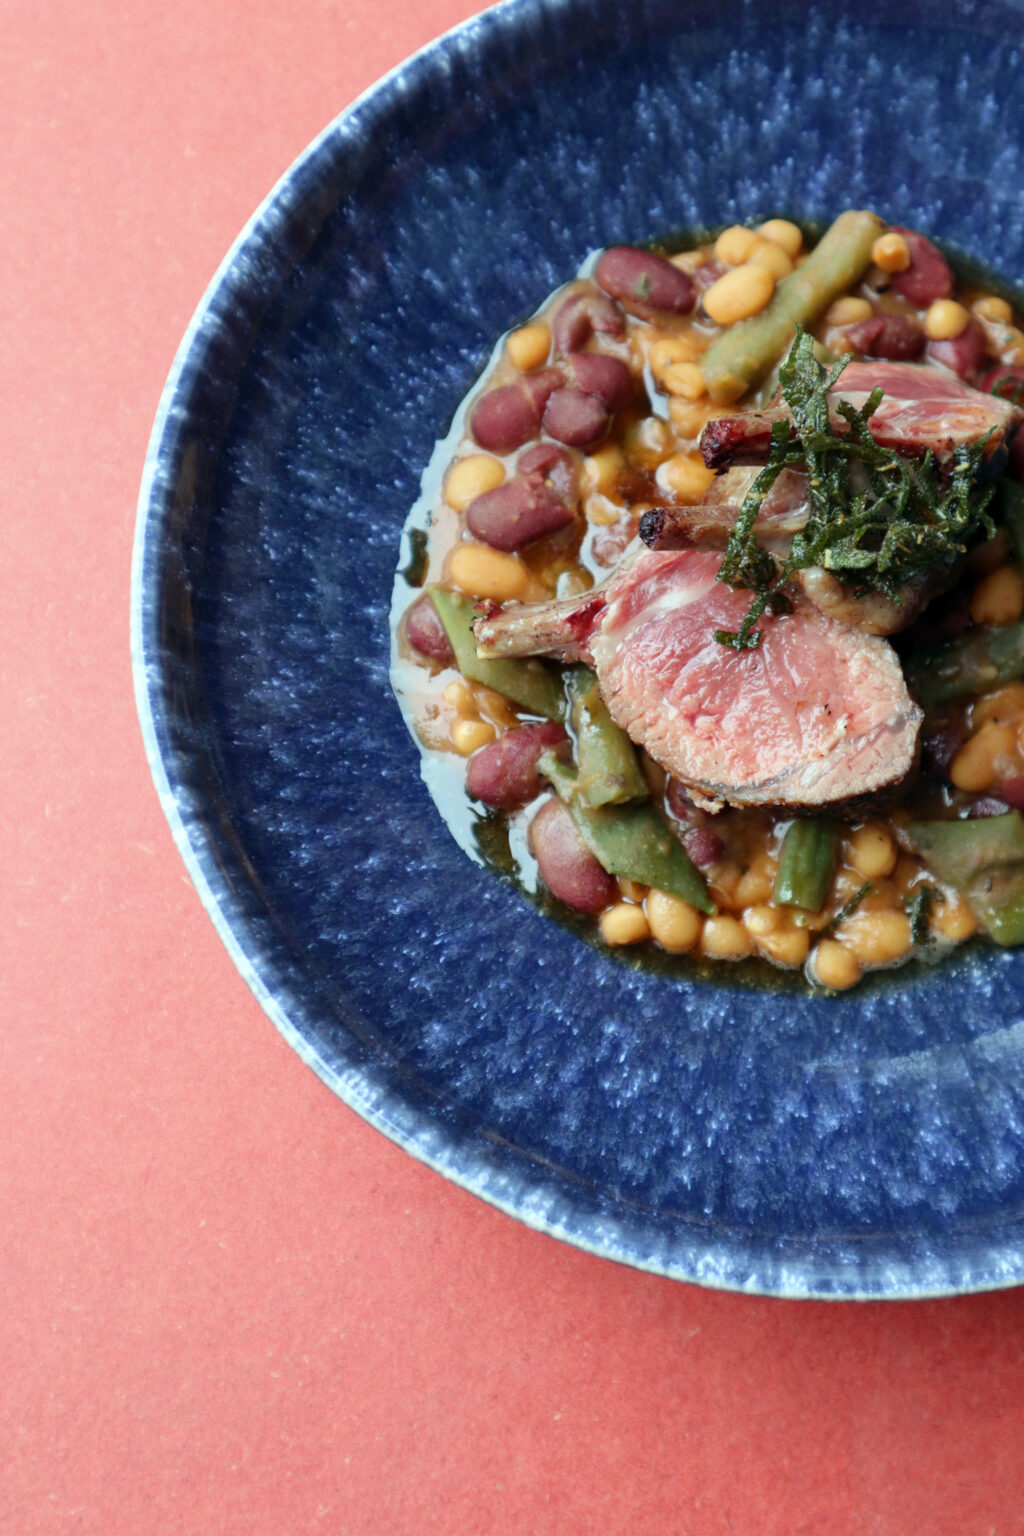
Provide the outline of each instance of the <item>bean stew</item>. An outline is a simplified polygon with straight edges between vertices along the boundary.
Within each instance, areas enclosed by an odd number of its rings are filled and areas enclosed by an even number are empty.
[[[674,252],[622,246],[606,249],[501,342],[442,448],[443,475],[406,526],[407,561],[396,583],[393,681],[437,801],[478,847],[501,847],[525,887],[542,886],[610,947],[713,961],[761,957],[827,993],[853,988],[868,971],[941,956],[976,935],[1000,945],[1024,944],[1024,438],[1024,330],[1006,293],[955,268],[927,234],[848,210],[814,242],[789,218],[738,226]]]

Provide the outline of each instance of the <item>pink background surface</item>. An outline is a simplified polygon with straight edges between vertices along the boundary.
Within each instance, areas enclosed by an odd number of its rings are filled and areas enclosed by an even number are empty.
[[[312,136],[379,74],[477,7],[459,0],[379,0],[362,12],[329,0],[168,0],[163,5],[7,0],[0,13],[1,188],[6,230],[0,349],[0,486],[4,574],[0,658],[0,832],[5,920],[0,930],[2,1279],[0,1326],[0,1529],[4,1532],[310,1534],[567,1533],[764,1536],[1001,1536],[1022,1531],[1024,1292],[903,1306],[792,1304],[707,1293],[604,1263],[527,1231],[411,1161],[337,1102],[280,1039],[233,969],[185,874],[155,800],[136,725],[128,656],[128,578],[135,503],[149,429],[176,346],[214,268],[255,206]]]

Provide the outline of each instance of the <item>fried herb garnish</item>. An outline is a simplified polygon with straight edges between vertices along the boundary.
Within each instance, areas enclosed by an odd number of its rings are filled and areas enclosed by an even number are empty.
[[[846,903],[838,909],[830,920],[821,930],[818,937],[823,938],[831,935],[853,914],[872,889],[871,881],[865,881]]]
[[[942,903],[945,899],[943,894],[936,886],[924,882],[916,890],[912,898],[907,902],[906,909],[911,925],[911,935],[913,946],[919,946],[927,942],[930,936],[930,920],[932,909],[935,903]]]
[[[976,481],[989,436],[956,449],[950,471],[941,475],[930,451],[920,460],[910,460],[876,444],[868,424],[884,396],[877,387],[859,411],[842,399],[832,403],[848,429],[839,436],[830,417],[829,393],[852,357],[848,353],[827,370],[818,359],[813,338],[798,326],[796,339],[780,369],[781,393],[793,417],[773,423],[770,456],[747,494],[731,533],[718,579],[756,594],[738,631],[716,630],[715,640],[737,651],[757,648],[762,634],[754,627],[766,609],[788,612],[791,606],[782,589],[797,571],[820,565],[859,592],[875,590],[896,601],[907,582],[942,567],[966,551],[973,537],[983,529],[990,538],[996,529],[987,509],[995,487],[978,488]],[[788,467],[806,468],[811,509],[805,528],[794,536],[787,559],[779,565],[757,545],[754,528],[762,503],[778,476]]]

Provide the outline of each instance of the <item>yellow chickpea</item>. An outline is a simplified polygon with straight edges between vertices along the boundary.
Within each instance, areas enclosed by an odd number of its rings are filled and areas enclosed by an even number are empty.
[[[873,306],[866,298],[850,295],[836,299],[826,312],[826,320],[829,325],[842,326],[853,324],[872,317],[874,313]]]
[[[930,305],[925,317],[924,325],[926,333],[931,339],[940,340],[954,339],[962,334],[970,318],[969,313],[963,305],[952,299],[937,299]]]
[[[535,322],[520,328],[510,334],[507,339],[506,348],[510,360],[519,371],[526,371],[538,367],[547,360],[551,343],[551,333],[549,328],[544,322]]]
[[[648,892],[648,887],[625,877],[619,877],[617,881],[621,895],[628,901],[639,904],[643,902]]]
[[[463,756],[468,756],[495,739],[497,733],[493,725],[485,721],[460,718],[453,724],[451,733],[452,743],[456,751]]]
[[[608,495],[624,468],[624,459],[621,450],[615,447],[606,447],[584,458],[583,464],[584,474],[584,490],[589,491],[597,491]]]
[[[820,986],[836,991],[847,990],[858,983],[862,975],[862,967],[856,955],[843,944],[836,940],[827,938],[819,941],[815,948],[811,962],[812,977]]]
[[[751,867],[742,876],[737,885],[735,895],[737,902],[743,907],[757,907],[770,901],[772,895],[774,883],[773,875],[762,869]]]
[[[497,551],[478,543],[467,542],[458,545],[451,557],[449,567],[451,579],[461,590],[471,596],[502,601],[523,597],[528,585],[528,573],[515,556]]]
[[[449,470],[444,480],[444,496],[447,503],[457,511],[464,512],[476,497],[503,484],[506,472],[500,461],[488,454],[471,454],[456,461]]]
[[[950,770],[950,778],[956,787],[966,792],[979,792],[989,789],[999,776],[1000,759],[1012,759],[1015,751],[1016,737],[1011,728],[989,719],[975,732],[954,757]]]
[[[850,834],[846,855],[848,863],[865,879],[872,880],[888,876],[896,867],[898,852],[893,839],[884,827],[876,823],[871,823]]]
[[[912,943],[910,918],[903,912],[890,909],[870,912],[858,911],[849,918],[843,928],[844,942],[862,964],[875,966],[889,964],[909,953]]]
[[[772,932],[757,939],[757,947],[767,958],[778,964],[788,967],[798,967],[803,965],[807,958],[810,947],[810,934],[804,929],[787,925],[781,925]]]
[[[1016,622],[1024,611],[1024,579],[1015,565],[1004,565],[978,582],[972,595],[970,613],[973,623],[1000,626]]]
[[[622,902],[609,907],[601,916],[599,923],[601,934],[605,942],[611,946],[623,946],[640,942],[650,937],[650,931],[647,919],[641,906],[626,902]]]
[[[664,948],[671,952],[682,953],[692,949],[700,937],[703,921],[699,912],[682,899],[653,888],[647,896],[646,905],[647,918],[652,937]]]
[[[796,224],[788,220],[780,218],[773,218],[761,224],[758,229],[759,234],[779,245],[791,259],[795,260],[801,251],[803,242],[802,232]]]
[[[751,940],[743,924],[735,918],[725,915],[716,915],[705,920],[700,942],[701,952],[708,957],[723,959],[737,959],[745,957],[751,953]]]
[[[978,298],[972,306],[974,313],[984,320],[991,322],[1009,325],[1013,322],[1013,312],[1009,303],[1001,297],[994,295],[983,295]]]
[[[971,713],[972,729],[978,729],[987,719],[995,719],[1002,723],[1011,723],[1024,717],[1024,683],[1013,682],[991,691],[975,701]]]
[[[889,232],[875,240],[871,252],[872,261],[885,272],[896,273],[907,270],[910,264],[910,251],[905,237],[895,232]]]
[[[672,456],[659,469],[657,478],[682,502],[695,504],[699,502],[710,487],[715,477],[715,472],[707,467],[698,453],[685,453]]]
[[[946,890],[944,902],[933,904],[929,920],[932,929],[951,943],[960,943],[971,937],[977,930],[977,923],[966,901],[959,894]]]
[[[728,906],[736,906],[735,894],[743,872],[740,865],[731,860],[725,860],[715,866],[711,875],[712,895],[718,904]]]
[[[758,242],[748,260],[751,264],[764,265],[778,282],[794,270],[794,262],[783,247],[772,240],[765,239]]]
[[[701,355],[699,346],[688,336],[680,335],[660,339],[652,343],[648,352],[648,361],[653,373],[657,379],[669,368],[680,363],[695,362]]]
[[[775,280],[773,273],[764,265],[752,263],[731,269],[708,288],[704,296],[704,307],[708,316],[715,324],[723,326],[730,325],[761,312],[769,302],[774,292]]]
[[[739,225],[727,228],[718,238],[715,244],[714,251],[718,259],[731,266],[737,266],[747,261],[758,243],[758,234],[744,227]]]
[[[891,882],[896,899],[902,901],[912,893],[913,888],[921,877],[924,867],[915,856],[898,851],[896,867],[891,876]]]
[[[588,523],[597,527],[610,526],[618,522],[622,509],[620,504],[599,491],[585,497],[583,510]]]
[[[680,435],[690,439],[697,439],[707,422],[715,412],[715,408],[707,402],[693,403],[686,401],[680,397],[670,397],[668,404],[670,421]]]
[[[667,392],[692,402],[700,399],[707,393],[703,373],[699,365],[691,362],[679,362],[671,365],[663,371],[659,382]]]
[[[464,681],[458,679],[451,682],[445,686],[442,696],[446,704],[453,708],[458,715],[465,717],[475,716],[477,712],[476,703],[472,691]]]
[[[515,710],[508,699],[494,690],[477,683],[473,688],[473,695],[477,713],[503,729],[511,729],[517,727],[520,722]]]
[[[783,916],[778,909],[765,903],[759,903],[746,908],[743,913],[743,924],[754,938],[759,940],[773,933],[779,926]]]

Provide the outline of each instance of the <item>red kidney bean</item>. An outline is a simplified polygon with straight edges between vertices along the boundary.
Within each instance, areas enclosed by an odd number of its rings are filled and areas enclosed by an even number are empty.
[[[521,476],[476,497],[467,508],[465,524],[474,537],[499,550],[511,553],[566,527],[574,521],[575,510],[537,473]]]
[[[923,328],[915,319],[901,315],[876,316],[845,327],[844,334],[853,346],[869,357],[898,361],[910,361],[919,357],[925,346],[926,338]]]
[[[623,360],[602,353],[574,353],[567,358],[569,376],[581,390],[598,398],[608,411],[614,412],[623,408],[632,399],[635,392],[635,383],[629,367]]]
[[[692,278],[663,257],[649,251],[627,246],[611,247],[603,253],[597,265],[595,276],[598,285],[628,311],[642,319],[652,319],[663,313],[688,314],[694,307],[696,291]]]
[[[563,370],[558,367],[547,367],[531,373],[521,375],[517,381],[518,387],[525,392],[538,411],[542,412],[552,393],[566,383]]]
[[[1024,810],[1024,777],[1018,776],[1011,776],[1000,783],[999,788],[1001,797],[1008,802],[1009,807],[1019,810]]]
[[[910,252],[910,264],[904,272],[890,274],[891,289],[906,298],[917,308],[925,308],[937,299],[951,297],[954,291],[954,276],[946,260],[938,249],[925,236],[902,227],[893,226],[893,231],[904,236]]]
[[[521,375],[514,383],[490,391],[482,397],[472,409],[469,424],[472,435],[480,447],[495,453],[507,453],[519,448],[539,432],[543,410],[548,398],[565,380],[559,369],[541,369],[537,373]]]
[[[556,440],[569,446],[585,449],[596,445],[607,433],[612,417],[598,397],[575,387],[565,387],[555,391],[548,400],[543,417],[543,429]]]
[[[942,340],[928,340],[926,356],[929,360],[941,363],[963,378],[976,374],[983,364],[988,354],[987,335],[982,325],[975,317],[971,317],[963,332],[958,337]]]
[[[517,470],[521,473],[539,473],[544,475],[555,466],[557,461],[563,459],[568,460],[568,455],[564,448],[552,443],[541,442],[524,451],[517,460]]]
[[[965,738],[965,731],[953,721],[947,721],[934,728],[922,738],[921,746],[923,763],[930,774],[944,779],[948,777],[950,767]]]
[[[583,840],[566,808],[556,797],[552,797],[538,812],[530,825],[529,842],[546,885],[557,898],[579,911],[596,912],[618,899],[618,886],[613,877],[607,873]]]
[[[1024,367],[1017,365],[998,364],[985,372],[978,381],[977,388],[984,393],[994,393],[1003,398],[1015,399],[1019,400],[1024,399]]]
[[[472,410],[470,418],[470,430],[478,445],[486,450],[499,453],[509,452],[526,442],[538,432],[540,423],[540,414],[528,396],[515,385],[507,385],[491,391],[484,395]]]
[[[522,453],[517,462],[518,473],[541,475],[567,503],[575,503],[577,495],[578,463],[576,457],[564,448],[553,443],[540,443]]]
[[[496,808],[510,809],[527,803],[541,792],[546,782],[539,773],[537,763],[543,752],[552,748],[569,748],[569,738],[564,728],[555,721],[524,726],[508,731],[473,755],[467,768],[466,789],[472,797]]]
[[[677,780],[670,778],[667,783],[666,792],[666,803],[671,814],[679,820],[685,822],[692,822],[696,813],[696,808],[686,788]]]
[[[555,354],[567,354],[579,351],[595,332],[621,338],[625,335],[624,318],[618,306],[604,293],[591,285],[569,295],[556,310],[551,323]]]
[[[406,617],[406,634],[411,645],[421,655],[440,662],[449,663],[454,662],[454,653],[442,622],[429,596],[424,594],[411,607]]]
[[[706,867],[720,860],[725,852],[725,844],[722,838],[709,827],[693,827],[683,835],[682,843],[693,863],[702,868]]]

